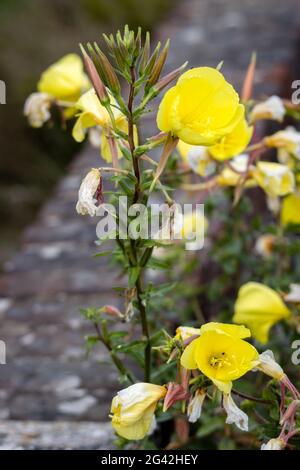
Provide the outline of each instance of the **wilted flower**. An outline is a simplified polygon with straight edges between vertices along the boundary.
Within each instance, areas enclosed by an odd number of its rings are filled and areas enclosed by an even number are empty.
[[[89,215],[92,217],[96,215],[98,208],[97,203],[97,199],[95,196],[101,182],[101,172],[97,169],[93,168],[85,177],[82,182],[78,194],[78,201],[76,206],[76,210],[78,214],[85,215]]]
[[[215,144],[209,148],[209,152],[212,157],[217,160],[222,161],[229,159],[243,152],[249,143],[251,139],[253,131],[253,128],[248,126],[246,121],[243,117],[233,129],[230,133],[227,134],[223,137]]]
[[[226,423],[229,424],[234,424],[240,429],[243,431],[248,431],[248,416],[237,406],[232,397],[230,393],[224,393],[223,396],[223,405],[227,415]]]
[[[179,141],[178,145],[178,149],[183,159],[195,173],[203,177],[209,176],[215,172],[216,168],[216,163],[212,159],[208,151],[208,148],[204,146],[198,146],[187,144],[183,141]]]
[[[273,95],[266,100],[262,102],[255,105],[252,110],[250,114],[250,121],[253,122],[263,119],[269,119],[276,120],[282,123],[285,113],[285,108],[282,100],[280,97]]]
[[[295,180],[294,175],[290,169],[287,166],[277,163],[259,161],[251,170],[251,175],[260,187],[268,194],[272,196],[283,196],[288,194],[294,191],[295,184]]]
[[[261,449],[262,450],[282,450],[285,448],[286,444],[284,440],[280,438],[272,438],[274,439],[270,439],[266,444],[262,444]]]
[[[281,209],[281,213],[280,217],[282,226],[285,226],[289,224],[300,224],[300,192],[297,191],[289,195],[283,199]]]
[[[292,283],[289,287],[290,287],[290,289],[289,293],[284,296],[285,301],[287,302],[296,303],[300,303],[300,284],[296,284]]]
[[[68,54],[52,65],[45,71],[42,74],[37,86],[39,92],[45,93],[57,99],[73,102],[77,100],[83,91],[84,91],[88,88],[89,84],[87,77],[83,71],[83,65],[80,57],[75,54]]]
[[[274,235],[270,234],[265,234],[260,236],[259,236],[256,241],[255,248],[256,253],[263,257],[264,258],[268,258],[272,255],[274,246],[277,238]]]
[[[235,312],[232,320],[236,323],[246,325],[251,329],[252,336],[262,343],[266,343],[268,340],[270,328],[279,321],[287,318],[290,316],[290,312],[277,292],[265,285],[254,282],[249,282],[242,286],[239,291],[235,306]]]
[[[267,146],[281,149],[285,149],[289,153],[293,155],[300,160],[300,134],[295,128],[291,127],[287,127],[285,130],[279,131],[274,134],[270,136],[265,137],[264,142]]]
[[[166,389],[165,387],[149,383],[136,383],[118,392],[116,396],[113,398],[111,407],[112,419],[112,426],[119,435],[127,439],[134,440],[139,440],[144,438],[149,432],[153,423],[155,410],[158,402],[161,399],[166,395]]]
[[[176,339],[180,339],[183,341],[184,341],[193,336],[198,335],[200,334],[200,330],[201,329],[192,327],[184,326],[179,326],[176,330],[175,340]]]
[[[243,105],[239,104],[239,96],[231,85],[227,82],[222,74],[218,70],[208,67],[201,67],[192,69],[184,73],[179,79],[176,85],[168,90],[164,96],[160,104],[157,117],[157,124],[160,130],[166,132],[170,132],[185,142],[194,145],[211,145],[215,143],[232,130],[240,120],[244,114],[244,109]]]
[[[227,333],[219,328],[206,331],[198,338],[193,340],[185,349],[181,357],[181,365],[187,369],[198,369],[212,381],[223,393],[230,393],[232,385],[232,381],[239,378],[255,367],[258,357],[258,353],[254,347],[239,337],[236,333],[233,335]]]
[[[261,371],[267,375],[275,379],[280,381],[286,375],[281,367],[275,360],[273,352],[271,350],[267,350],[260,354],[259,357],[259,362],[256,366],[255,368]]]
[[[230,166],[225,166],[217,178],[218,184],[221,186],[237,186],[240,181],[243,177],[246,172],[248,168],[249,156],[246,154],[241,154],[234,158],[230,162]],[[251,178],[247,178],[245,183],[245,187],[251,187],[256,186],[256,182]]]
[[[37,92],[33,93],[26,99],[24,107],[24,114],[28,119],[29,123],[32,127],[37,128],[42,127],[45,122],[49,120],[51,116],[50,111],[52,100],[51,96],[46,93],[41,93]]]
[[[194,423],[200,418],[202,410],[203,403],[205,399],[206,395],[206,393],[204,389],[197,389],[195,393],[191,398],[188,405],[187,412],[189,422]]]

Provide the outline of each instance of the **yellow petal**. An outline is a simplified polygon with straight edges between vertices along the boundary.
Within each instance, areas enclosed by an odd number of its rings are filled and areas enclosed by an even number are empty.
[[[197,364],[195,356],[195,353],[199,339],[195,339],[186,347],[181,357],[181,364],[184,368],[189,369],[197,369]]]
[[[284,226],[290,224],[300,224],[300,192],[296,192],[284,198],[282,202],[281,213],[281,224]]]
[[[209,148],[209,153],[217,160],[222,161],[233,157],[243,152],[249,143],[251,139],[253,131],[253,127],[249,127],[245,119],[243,118],[230,133],[225,135],[221,140],[214,145]]]
[[[249,282],[240,288],[235,306],[235,312],[232,320],[236,323],[247,325],[250,329],[253,337],[254,337],[263,343],[267,342],[270,328],[279,321],[290,316],[290,312],[277,292],[265,285],[253,282]]]
[[[239,338],[215,331],[211,330],[204,333],[196,340],[197,344],[194,356],[198,367],[202,373],[211,379],[223,382],[229,382],[237,379],[242,376],[254,367],[258,358],[258,353],[252,345]]]
[[[38,90],[41,92],[47,93],[55,98],[68,101],[76,101],[84,89],[87,85],[87,78],[83,71],[83,65],[79,56],[75,54],[68,54],[52,65],[42,74],[37,86]]]
[[[160,104],[157,119],[157,124],[161,131],[171,132],[185,142],[194,145],[212,145],[233,129],[244,114],[244,107],[239,104],[239,99],[238,95],[230,84],[225,79],[221,73],[215,69],[207,67],[200,67],[188,71],[181,76],[176,85],[169,90],[164,96]]]
[[[240,326],[236,325],[220,323],[216,322],[210,322],[201,326],[200,330],[200,334],[202,334],[208,331],[215,331],[219,333],[224,333],[241,339],[246,338],[251,336],[251,333],[249,329],[244,326]]]

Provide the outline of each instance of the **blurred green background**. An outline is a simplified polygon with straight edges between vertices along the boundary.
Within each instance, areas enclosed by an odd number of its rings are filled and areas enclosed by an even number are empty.
[[[5,105],[0,105],[0,210],[1,226],[0,249],[0,263],[9,257],[17,242],[22,229],[32,220],[41,204],[51,193],[57,181],[66,170],[66,166],[80,148],[68,134],[56,128],[30,129],[23,115],[23,107],[26,97],[35,90],[36,84],[42,71],[65,54],[71,52],[78,52],[78,43],[93,40],[99,40],[102,32],[112,32],[128,23],[132,27],[141,26],[152,31],[156,23],[165,17],[175,0],[82,0],[0,0],[0,79],[5,81],[7,93]]]

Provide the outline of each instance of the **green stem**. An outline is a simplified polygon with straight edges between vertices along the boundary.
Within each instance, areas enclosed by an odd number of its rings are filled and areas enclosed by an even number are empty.
[[[135,154],[134,129],[134,123],[133,102],[135,94],[135,86],[136,80],[135,67],[131,65],[130,72],[131,78],[128,101],[128,140],[133,166],[134,172],[136,179],[135,187],[133,199],[133,203],[138,202],[140,195],[140,180],[141,178],[138,158]],[[149,328],[146,309],[143,303],[142,297],[143,293],[141,278],[141,274],[140,274],[135,284],[136,290],[137,302],[141,320],[143,336],[146,338],[146,343],[144,355],[145,355],[145,368],[144,375],[146,383],[150,380],[151,366],[151,345]],[[138,258],[135,240],[130,240],[130,245],[131,263],[138,264]]]
[[[121,360],[115,353],[112,348],[111,344],[103,338],[103,334],[102,336],[98,323],[94,323],[94,327],[95,329],[100,342],[102,342],[109,352],[112,360],[114,364],[122,376],[123,376],[127,377],[128,381],[133,384],[135,383],[135,380],[131,373],[126,367]]]
[[[145,305],[144,307],[142,296],[143,292],[140,275],[136,282],[137,298],[138,306],[140,314],[141,319],[143,336],[146,338],[145,355],[145,367],[144,376],[145,382],[149,382],[151,375],[151,341],[149,328],[146,310]]]

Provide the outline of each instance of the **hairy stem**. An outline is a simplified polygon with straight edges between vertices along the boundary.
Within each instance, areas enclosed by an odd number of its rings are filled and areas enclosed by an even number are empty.
[[[126,367],[120,359],[115,353],[112,348],[110,343],[104,339],[102,335],[98,324],[94,322],[94,327],[96,331],[96,332],[100,342],[101,341],[110,353],[110,356],[114,364],[122,376],[126,376],[129,382],[133,384],[135,381],[131,373]]]
[[[130,84],[128,102],[128,141],[131,154],[134,172],[136,179],[133,199],[133,203],[137,203],[140,196],[140,179],[141,177],[138,158],[135,154],[134,129],[133,103],[135,92],[135,83],[136,79],[135,68],[133,65],[130,69],[131,80]],[[150,380],[151,366],[151,345],[149,328],[146,309],[142,299],[143,292],[142,283],[142,274],[141,272],[135,284],[136,290],[137,302],[141,320],[143,336],[146,338],[145,355],[145,371],[144,375],[146,383]],[[138,265],[138,258],[135,240],[130,240],[130,252],[131,252],[134,265]],[[142,269],[145,265],[140,267]]]

